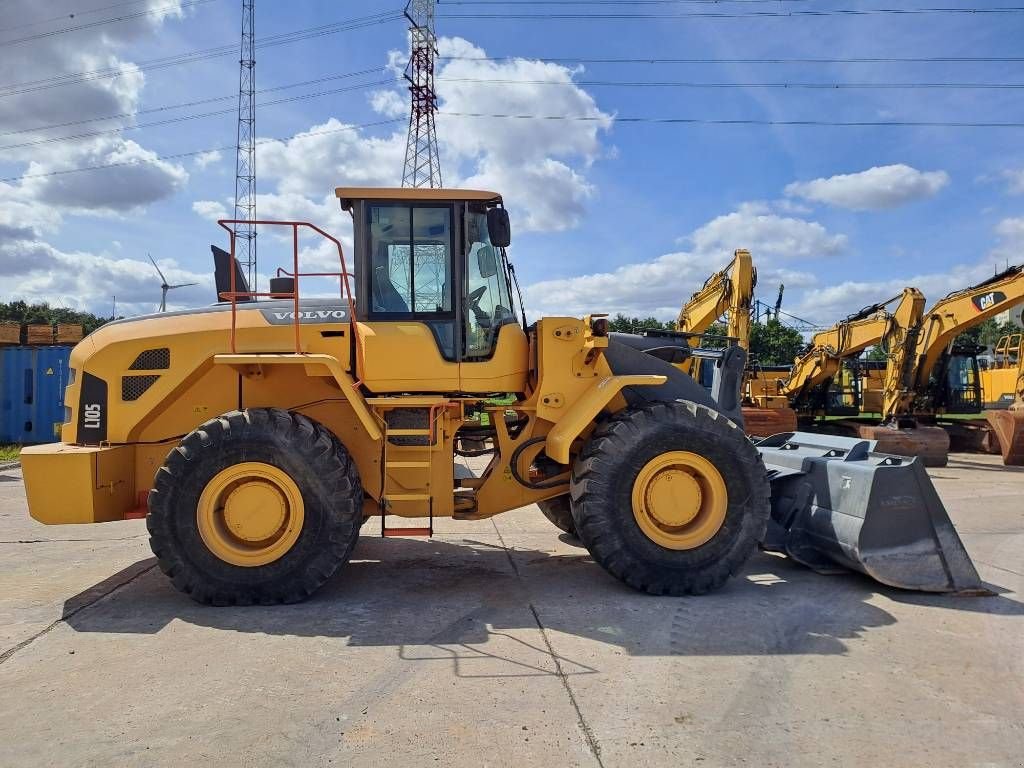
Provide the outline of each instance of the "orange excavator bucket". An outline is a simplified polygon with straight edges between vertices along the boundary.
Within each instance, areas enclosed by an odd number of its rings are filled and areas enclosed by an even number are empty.
[[[1004,463],[1008,466],[1024,466],[1024,409],[1011,409],[1004,410],[987,410],[983,413],[992,430],[998,439]]]

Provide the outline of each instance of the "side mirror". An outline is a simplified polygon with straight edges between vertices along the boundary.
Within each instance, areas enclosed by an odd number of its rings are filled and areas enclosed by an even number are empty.
[[[489,278],[497,274],[498,269],[494,251],[492,247],[484,246],[477,251],[478,270],[482,278]]]
[[[490,241],[495,247],[504,248],[509,246],[511,238],[510,222],[507,210],[503,208],[490,208],[487,212],[487,224]]]

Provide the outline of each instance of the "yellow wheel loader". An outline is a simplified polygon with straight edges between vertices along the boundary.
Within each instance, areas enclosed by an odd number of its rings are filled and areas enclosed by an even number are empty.
[[[509,219],[499,194],[470,190],[338,188],[337,196],[354,223],[354,270],[350,272],[337,239],[303,222],[256,222],[265,230],[282,226],[292,242],[292,257],[261,294],[246,286],[235,260],[234,221],[220,222],[230,236],[230,252],[217,251],[219,304],[116,321],[91,334],[73,350],[61,443],[24,449],[22,456],[30,514],[45,524],[93,523],[145,516],[153,552],[175,587],[201,603],[224,604],[296,602],[310,596],[348,560],[364,523],[376,520],[382,536],[431,535],[435,516],[479,520],[532,503],[563,499],[579,537],[600,567],[630,586],[654,594],[700,594],[719,587],[739,571],[758,543],[778,548],[815,567],[852,566],[887,584],[936,591],[977,591],[982,583],[919,462],[872,453],[870,442],[787,433],[756,446],[744,436],[739,398],[745,353],[738,347],[693,351],[716,361],[711,394],[677,368],[609,334],[605,316],[545,317],[528,325],[512,297],[519,292],[505,250],[510,241]],[[301,271],[300,234],[318,235],[339,255],[337,271]],[[302,286],[322,280],[340,286],[338,298],[302,297]],[[488,453],[479,475],[465,470],[454,459],[468,450]]]
[[[980,373],[981,390],[984,395],[986,409],[983,413],[992,431],[997,437],[1005,465],[1016,466],[1024,465],[1024,334],[1018,333],[1001,337],[995,346],[993,363]]]

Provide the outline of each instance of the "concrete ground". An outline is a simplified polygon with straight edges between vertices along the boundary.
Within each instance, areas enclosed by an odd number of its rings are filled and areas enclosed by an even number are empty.
[[[886,589],[858,575],[820,576],[779,557],[758,553],[740,578],[713,595],[689,599],[655,598],[631,592],[606,574],[531,507],[483,523],[447,522],[433,541],[363,537],[351,564],[307,604],[272,608],[205,608],[176,593],[153,564],[142,520],[85,527],[44,528],[28,518],[19,470],[0,472],[0,766],[346,765],[759,766],[822,765],[971,766],[1024,765],[1024,474],[987,456],[956,455],[932,476],[981,574],[998,594],[984,598],[925,596]]]

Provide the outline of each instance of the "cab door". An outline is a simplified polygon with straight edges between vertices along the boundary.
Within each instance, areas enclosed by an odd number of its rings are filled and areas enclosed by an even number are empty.
[[[516,317],[512,301],[508,267],[502,249],[495,248],[490,241],[485,207],[468,204],[465,211],[464,280],[462,317],[464,326],[460,373],[460,391],[470,393],[525,392],[529,358],[529,344],[525,333]]]
[[[359,339],[362,346],[360,379],[372,392],[451,392],[459,389],[458,347],[460,342],[456,321],[457,274],[454,250],[456,223],[452,204],[370,202],[365,205],[366,256],[363,264],[368,273],[359,278],[365,288],[360,302],[365,320],[359,324]]]

